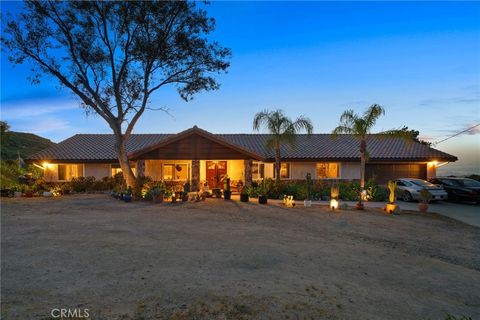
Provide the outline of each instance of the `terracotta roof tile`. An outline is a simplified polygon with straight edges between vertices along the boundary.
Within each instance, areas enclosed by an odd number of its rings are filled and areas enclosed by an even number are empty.
[[[114,136],[110,134],[77,134],[55,145],[33,155],[29,160],[54,160],[59,161],[63,160],[76,161],[116,161],[117,157],[114,150]],[[295,149],[284,145],[281,151],[283,160],[293,159],[359,160],[359,141],[353,135],[339,135],[335,139],[329,134],[314,134],[310,136],[299,134],[297,138]],[[422,144],[414,142],[408,142],[400,138],[373,135],[369,135],[367,139],[367,146],[371,160],[424,161],[436,159],[440,161],[454,161],[458,159],[451,155]],[[273,160],[274,156],[273,150],[266,150],[264,146],[269,134],[215,134],[215,136],[259,155],[268,160]],[[174,134],[133,134],[127,144],[127,152],[138,151],[176,135]]]

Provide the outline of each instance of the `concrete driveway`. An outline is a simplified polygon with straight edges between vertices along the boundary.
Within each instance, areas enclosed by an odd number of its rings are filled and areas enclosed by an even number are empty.
[[[465,223],[473,226],[480,227],[480,207],[479,205],[464,203],[455,203],[440,201],[442,202],[431,203],[429,206],[428,212],[440,214]],[[397,201],[401,209],[406,210],[418,211],[418,202],[411,202]],[[365,207],[378,208],[383,208],[386,204],[383,202],[365,202]],[[327,201],[319,201],[314,203],[329,205]],[[346,203],[350,206],[354,206],[356,202],[347,201]]]

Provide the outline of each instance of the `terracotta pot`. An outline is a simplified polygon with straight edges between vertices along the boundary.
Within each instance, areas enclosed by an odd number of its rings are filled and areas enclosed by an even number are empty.
[[[419,203],[418,207],[420,212],[424,212],[423,213],[427,212],[428,208],[428,204],[424,203]]]
[[[158,204],[163,202],[164,200],[164,195],[165,194],[161,193],[157,195],[153,195],[152,199],[154,203]]]
[[[364,204],[360,202],[358,202],[355,207],[357,210],[364,210]]]
[[[386,213],[393,214],[397,208],[397,205],[392,203],[387,203],[384,209]]]

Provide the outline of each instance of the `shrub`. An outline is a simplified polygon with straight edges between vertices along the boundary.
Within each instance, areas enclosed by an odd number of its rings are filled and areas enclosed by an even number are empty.
[[[340,192],[340,199],[341,199],[345,201],[357,201],[359,198],[360,188],[360,184],[357,182],[342,182],[339,184]]]

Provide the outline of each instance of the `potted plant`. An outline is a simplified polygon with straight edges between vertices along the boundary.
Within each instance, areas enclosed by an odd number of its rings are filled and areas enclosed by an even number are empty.
[[[390,179],[387,183],[388,188],[390,193],[389,194],[389,201],[386,205],[384,209],[386,213],[395,213],[398,209],[397,203],[396,205],[395,202],[396,198],[395,194],[397,182],[395,181],[390,181]]]
[[[163,182],[159,182],[153,186],[150,190],[152,201],[157,204],[163,202],[166,195],[166,186],[164,182],[162,181]]]
[[[364,210],[363,197],[364,199],[365,194],[364,190],[361,190],[358,194],[358,200],[360,200],[356,203],[355,208],[358,210]]]
[[[231,195],[232,193],[230,187],[230,179],[227,174],[227,176],[225,178],[224,195],[224,200],[231,200]]]
[[[173,197],[173,193],[169,190],[165,190],[164,195],[164,200],[173,200],[171,199],[176,197]]]
[[[267,199],[267,191],[265,185],[265,180],[264,178],[261,186],[259,186],[259,193],[258,200],[259,204],[267,204],[268,200]]]
[[[133,188],[129,187],[128,188],[123,195],[123,200],[126,202],[131,202],[132,198],[132,189]]]
[[[212,189],[212,191],[216,198],[221,198],[222,196],[222,192],[220,188],[216,188]]]
[[[164,200],[164,191],[157,187],[153,187],[151,191],[152,201],[157,204],[160,203],[162,203]]]
[[[424,189],[420,191],[420,192],[419,211],[424,213],[427,212],[428,208],[428,205],[432,198],[432,196],[430,192],[428,190]]]
[[[311,174],[307,172],[306,177],[306,198],[304,201],[304,206],[307,207],[311,207],[312,201],[311,201],[313,185],[313,182],[311,178]]]
[[[248,187],[243,187],[242,185],[240,196],[240,201],[243,202],[249,202],[249,195],[248,191],[249,191]]]

